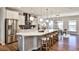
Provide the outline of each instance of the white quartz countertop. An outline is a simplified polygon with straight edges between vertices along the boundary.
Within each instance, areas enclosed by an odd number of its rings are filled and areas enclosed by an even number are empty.
[[[47,29],[43,32],[38,32],[38,30],[30,29],[26,29],[28,30],[24,29],[22,30],[21,30],[17,33],[15,34],[17,35],[30,36],[40,36],[45,35],[52,32],[57,31],[59,30],[57,29]]]

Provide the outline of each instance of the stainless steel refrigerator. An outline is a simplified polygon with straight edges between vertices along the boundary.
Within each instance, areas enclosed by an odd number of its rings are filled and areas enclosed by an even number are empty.
[[[7,44],[8,43],[12,43],[17,41],[16,37],[17,29],[17,21],[19,20],[15,19],[5,19],[5,43]]]

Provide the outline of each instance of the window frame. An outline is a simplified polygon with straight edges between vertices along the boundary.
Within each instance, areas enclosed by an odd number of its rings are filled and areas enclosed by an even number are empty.
[[[75,32],[77,31],[77,21],[76,20],[70,20],[68,21],[68,31]],[[73,22],[74,24],[69,24],[69,22]],[[73,29],[75,29],[74,31]],[[74,22],[75,22],[75,23]],[[71,26],[71,27],[70,27]],[[73,27],[73,28],[72,27]],[[72,29],[71,28],[72,28]]]

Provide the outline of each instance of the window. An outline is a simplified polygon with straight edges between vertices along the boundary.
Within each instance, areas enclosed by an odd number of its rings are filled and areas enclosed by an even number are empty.
[[[76,31],[76,22],[77,21],[73,20],[68,22],[70,23],[68,24],[69,26],[69,31]]]
[[[63,21],[58,21],[58,26],[60,30],[63,30]]]

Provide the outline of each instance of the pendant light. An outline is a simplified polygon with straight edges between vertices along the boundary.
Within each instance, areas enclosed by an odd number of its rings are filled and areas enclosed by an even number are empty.
[[[42,6],[41,8],[41,15],[40,22],[43,22],[42,13]]]
[[[46,22],[48,23],[49,22],[48,17],[48,9],[46,9],[47,13],[47,17]]]
[[[43,20],[44,19],[40,18],[40,22],[43,22]]]
[[[50,26],[53,25],[53,21],[51,20],[49,24]]]
[[[33,21],[34,19],[34,17],[32,15],[30,18],[30,21]]]
[[[33,11],[32,7],[30,11],[31,11],[30,21],[33,21],[34,20],[34,16],[33,18],[32,14],[33,13],[32,9]]]
[[[60,17],[59,14],[59,10],[57,10],[56,19],[54,21],[54,29],[58,29],[58,21]]]

